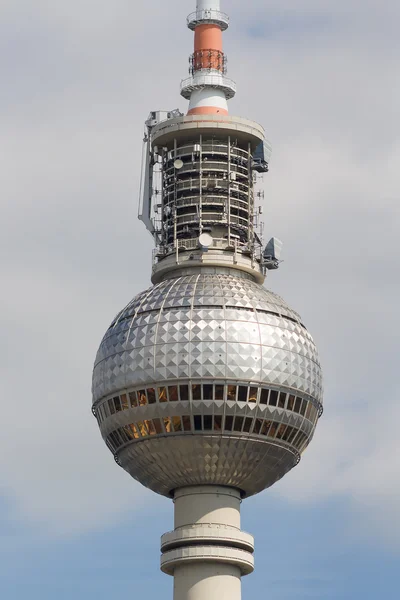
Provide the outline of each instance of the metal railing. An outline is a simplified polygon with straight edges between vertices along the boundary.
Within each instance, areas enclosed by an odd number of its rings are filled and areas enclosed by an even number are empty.
[[[187,24],[190,29],[194,29],[195,27],[203,22],[214,23],[220,25],[223,31],[227,29],[231,20],[227,14],[217,10],[211,9],[202,9],[191,13],[187,18]]]

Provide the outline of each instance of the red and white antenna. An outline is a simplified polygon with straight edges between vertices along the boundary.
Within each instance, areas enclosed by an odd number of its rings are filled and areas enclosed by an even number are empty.
[[[223,51],[222,33],[229,27],[229,16],[220,11],[220,0],[197,0],[196,11],[188,16],[187,22],[189,29],[194,30],[194,52],[190,58],[190,77],[181,82],[181,96],[190,101],[188,115],[209,114],[215,114],[228,115],[228,109],[227,100],[231,99],[236,93],[236,84],[226,77],[226,57]]]

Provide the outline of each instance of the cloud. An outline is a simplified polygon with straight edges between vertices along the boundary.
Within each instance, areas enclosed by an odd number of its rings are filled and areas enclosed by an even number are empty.
[[[72,1],[67,5],[46,1],[6,0],[1,3],[2,72],[5,81],[0,103],[3,214],[6,222],[1,240],[4,260],[2,282],[2,415],[5,426],[0,442],[0,473],[11,516],[60,536],[114,522],[154,497],[117,469],[102,442],[90,410],[91,369],[98,343],[112,318],[131,297],[149,285],[152,241],[136,218],[143,122],[151,109],[185,107],[178,95],[179,80],[185,76],[192,35],[183,28],[188,7],[185,1],[154,2],[150,13],[145,2]],[[266,285],[281,294],[301,313],[321,349],[326,381],[326,410],[314,440],[298,468],[276,487],[276,493],[296,503],[325,502],[329,496],[344,498],[359,530],[390,543],[399,532],[395,525],[399,490],[395,474],[399,468],[396,450],[397,395],[397,335],[399,190],[399,117],[400,89],[397,76],[398,39],[394,34],[400,11],[397,3],[296,1],[230,2],[232,28],[226,35],[230,74],[238,83],[239,91],[230,111],[264,123],[275,148],[270,173],[265,178],[267,235],[279,235],[285,242],[282,270],[270,277]]]

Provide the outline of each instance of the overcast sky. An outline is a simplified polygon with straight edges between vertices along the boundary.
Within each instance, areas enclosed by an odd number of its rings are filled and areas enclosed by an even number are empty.
[[[121,599],[138,593],[147,598],[172,598],[172,579],[158,572],[159,535],[172,528],[172,503],[145,490],[118,467],[102,441],[90,411],[92,366],[98,345],[113,316],[136,294],[150,285],[152,239],[136,219],[143,124],[150,110],[187,108],[179,93],[179,81],[186,76],[193,35],[185,26],[186,15],[194,9],[195,0],[0,0],[0,127],[2,227],[1,346],[2,433],[0,443],[0,588],[7,600]],[[400,4],[394,0],[224,0],[222,8],[230,13],[232,25],[224,37],[230,76],[238,82],[238,95],[230,104],[230,112],[264,124],[273,149],[270,173],[264,177],[266,234],[284,240],[284,264],[266,280],[266,286],[281,295],[301,314],[319,348],[325,376],[325,413],[301,464],[274,488],[243,503],[243,528],[256,535],[256,572],[244,580],[244,596],[280,599],[398,599],[398,564],[400,553],[399,351],[400,107],[399,48]]]

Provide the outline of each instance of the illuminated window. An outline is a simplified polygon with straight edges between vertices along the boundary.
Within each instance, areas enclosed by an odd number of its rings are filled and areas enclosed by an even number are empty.
[[[136,425],[140,434],[142,437],[146,437],[148,434],[146,427],[143,422],[140,421],[136,423]]]
[[[138,405],[138,403],[136,393],[135,391],[129,393],[129,397],[130,403],[132,407],[137,407]]]
[[[243,432],[245,432],[249,433],[251,428],[251,426],[253,422],[253,418],[247,417],[244,422],[243,428]]]
[[[158,399],[160,403],[164,403],[168,401],[166,387],[160,387],[162,388],[158,388]]]
[[[222,415],[214,415],[214,431],[221,431],[222,429]]]
[[[135,424],[132,424],[127,426],[131,431],[134,439],[138,439],[140,436],[139,432]]]
[[[206,430],[208,431],[212,430],[212,415],[204,415],[203,419],[204,421],[204,430]]]
[[[201,400],[201,385],[199,384],[193,384],[192,387],[192,396],[193,400]]]
[[[178,390],[177,386],[169,386],[168,389],[169,402],[174,402],[178,401]]]
[[[113,399],[109,399],[108,401],[108,405],[109,409],[111,415],[115,414],[116,411],[115,410]]]
[[[182,426],[181,417],[179,416],[173,416],[172,418],[173,428],[175,432],[181,432],[182,430]]]
[[[202,430],[202,419],[201,415],[194,415],[193,419],[194,421],[194,427],[195,431],[199,431]]]
[[[278,439],[282,439],[286,429],[286,424],[280,424],[278,429],[277,432],[276,436]]]
[[[284,408],[285,406],[286,396],[286,392],[280,392],[278,402],[278,407],[280,408]]]
[[[278,392],[275,390],[271,390],[269,400],[269,405],[273,406],[277,406]]]
[[[274,438],[277,431],[278,427],[278,423],[274,422],[272,422],[270,429],[268,433],[269,436]]]
[[[122,410],[125,410],[129,408],[128,399],[127,395],[125,394],[121,394],[121,402]]]
[[[115,409],[117,413],[122,411],[121,401],[120,400],[119,396],[117,396],[113,398]]]
[[[257,398],[258,388],[254,387],[250,387],[249,394],[248,402],[250,403],[254,403],[257,402]]]
[[[213,398],[213,385],[211,384],[203,384],[203,400],[212,400]]]
[[[234,385],[228,385],[227,394],[227,400],[231,400],[235,401],[236,399],[236,386]]]
[[[244,386],[239,386],[238,389],[238,401],[245,402],[247,401],[247,396],[248,388]]]
[[[215,400],[223,400],[224,398],[224,386],[222,385],[216,385],[215,388]]]
[[[294,406],[296,398],[294,395],[289,395],[287,403],[287,410],[293,411],[294,410]]]
[[[155,404],[156,402],[156,398],[155,389],[153,388],[148,388],[147,391],[147,395],[149,404]]]
[[[145,420],[144,423],[149,433],[149,435],[156,435],[156,430],[155,428],[152,420]]]
[[[243,425],[244,417],[240,416],[236,416],[235,418],[233,430],[239,432],[241,432]]]
[[[269,389],[263,388],[262,387],[260,398],[260,404],[262,404],[267,405],[268,403]]]
[[[182,417],[182,422],[184,431],[191,431],[191,420],[189,415],[185,415],[183,416]]]
[[[163,418],[164,424],[164,426],[166,433],[171,433],[172,429],[172,425],[171,418],[169,417],[165,417]]]
[[[232,431],[233,421],[233,416],[231,416],[227,415],[226,417],[225,415],[225,422],[224,427],[225,431]]]
[[[301,398],[297,397],[296,400],[294,410],[294,412],[299,413],[300,413],[301,404],[302,400]]]
[[[189,401],[189,386],[187,385],[181,385],[180,387],[179,385],[180,399],[182,401]]]
[[[147,404],[146,390],[141,390],[137,392],[139,406],[142,406]]]

